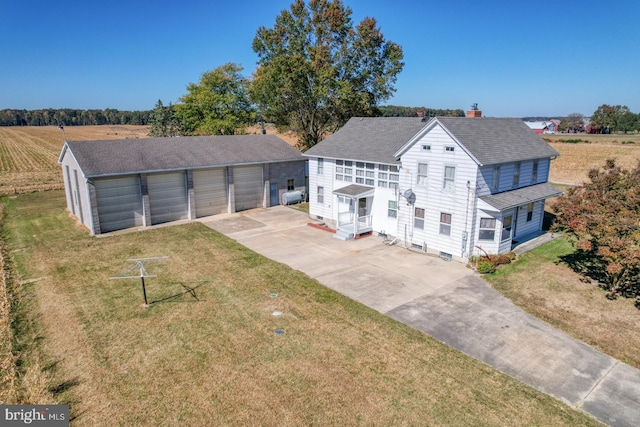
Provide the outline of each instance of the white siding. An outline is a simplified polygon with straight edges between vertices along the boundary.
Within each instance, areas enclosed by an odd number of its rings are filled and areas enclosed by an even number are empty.
[[[440,126],[436,126],[413,145],[402,157],[401,183],[400,187],[401,193],[411,187],[416,196],[415,206],[409,207],[403,197],[400,203],[401,207],[398,224],[398,237],[404,240],[406,235],[406,244],[427,245],[428,250],[435,253],[444,252],[457,257],[467,257],[470,243],[468,237],[472,230],[473,216],[472,212],[474,203],[473,192],[476,186],[477,164]],[[440,234],[440,213],[452,214],[450,236]],[[455,167],[455,179],[454,188],[450,190],[444,188],[445,166]],[[414,225],[414,207],[425,209],[424,230],[416,229]],[[428,174],[425,186],[417,185],[418,163],[428,164]],[[429,145],[431,150],[423,150],[422,145]],[[445,147],[453,147],[453,151],[447,151]],[[466,231],[468,240],[463,240]]]
[[[395,218],[389,216],[389,201],[395,201],[396,203],[398,214],[401,209],[406,209],[406,201],[400,200],[399,194],[394,189],[382,188],[376,188],[373,200],[373,204],[371,209],[373,230],[377,232],[384,232],[397,238],[397,217]]]
[[[520,237],[530,235],[541,230],[544,211],[544,201],[540,201],[533,203],[533,210],[531,216],[531,220],[527,221],[528,215],[528,204],[523,205],[518,208],[518,214],[516,228],[516,232],[514,236],[516,241]]]
[[[478,196],[481,197],[493,193],[501,192],[536,184],[546,182],[548,178],[550,163],[550,159],[538,159],[538,164],[537,179],[532,182],[532,174],[534,161],[530,160],[520,162],[520,177],[518,186],[513,186],[513,178],[515,167],[515,163],[508,163],[497,165],[491,165],[480,168],[478,175]],[[497,189],[493,189],[493,177],[495,166],[500,166],[500,175],[499,184]]]
[[[334,198],[333,191],[334,190],[333,179],[335,167],[335,161],[331,159],[323,159],[323,169],[321,174],[318,174],[318,158],[309,158],[309,213],[312,218],[321,217],[326,220],[332,221],[336,219],[333,213]],[[323,187],[323,203],[318,202],[318,187]]]
[[[88,227],[93,233],[93,222],[91,218],[91,205],[87,188],[86,179],[78,164],[72,154],[70,150],[67,149],[61,162],[64,178],[67,206],[69,210],[80,222]]]

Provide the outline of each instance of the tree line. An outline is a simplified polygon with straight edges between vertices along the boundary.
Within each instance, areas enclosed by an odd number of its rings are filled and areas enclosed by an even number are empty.
[[[465,112],[461,109],[438,109],[423,107],[409,107],[389,105],[390,106],[382,106],[378,107],[380,114],[378,115],[385,117],[418,117],[416,116],[425,117],[465,117]]]
[[[62,109],[50,109],[25,110],[11,109],[0,110],[0,126],[39,126],[62,125],[66,126],[87,125],[122,125],[126,124],[133,125],[147,125],[149,120],[150,111],[123,111],[115,109]]]

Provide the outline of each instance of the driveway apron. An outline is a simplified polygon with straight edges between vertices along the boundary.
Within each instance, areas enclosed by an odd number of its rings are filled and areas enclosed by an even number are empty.
[[[610,426],[640,426],[640,371],[599,352],[525,313],[464,265],[407,250],[397,246],[385,246],[377,236],[344,242],[334,238],[331,233],[308,226],[309,219],[305,213],[280,206],[206,218],[202,222],[255,251],[267,257],[301,271],[328,287],[435,338],[537,389],[583,410]]]

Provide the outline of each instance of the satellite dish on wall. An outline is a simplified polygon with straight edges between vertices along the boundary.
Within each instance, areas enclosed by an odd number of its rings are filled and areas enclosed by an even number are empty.
[[[412,189],[408,189],[404,191],[403,196],[407,201],[408,204],[411,205],[416,202],[416,196]]]

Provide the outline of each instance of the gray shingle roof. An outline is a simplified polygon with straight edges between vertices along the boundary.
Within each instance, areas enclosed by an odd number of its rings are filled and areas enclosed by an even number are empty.
[[[356,184],[351,184],[346,186],[339,189],[334,190],[333,193],[339,195],[349,196],[350,197],[363,196],[369,193],[373,193],[375,188]]]
[[[440,117],[435,119],[445,127],[476,159],[482,165],[487,165],[559,156],[559,153],[528,127],[521,119],[513,118],[482,118]]]
[[[167,170],[188,169],[239,164],[247,164],[281,162],[305,160],[300,152],[275,135],[234,135],[232,136],[208,136],[87,141],[67,141],[63,150],[67,147],[72,153],[86,177],[94,176]]]
[[[563,192],[549,183],[542,183],[518,189],[481,197],[480,199],[493,207],[499,211],[502,211],[531,202],[541,200],[560,195]]]
[[[420,118],[381,117],[373,118],[353,117],[341,129],[304,153],[308,156],[368,161],[372,162],[393,164],[397,163],[395,154],[400,148],[423,128],[426,123]]]
[[[356,118],[351,119],[337,132],[303,154],[307,156],[367,161],[394,164],[407,143],[423,129],[428,129],[437,123],[443,125],[456,140],[482,165],[489,165],[557,156],[559,154],[521,120],[516,118],[487,118],[441,117],[432,119],[425,123],[421,118],[382,117],[372,118]]]

